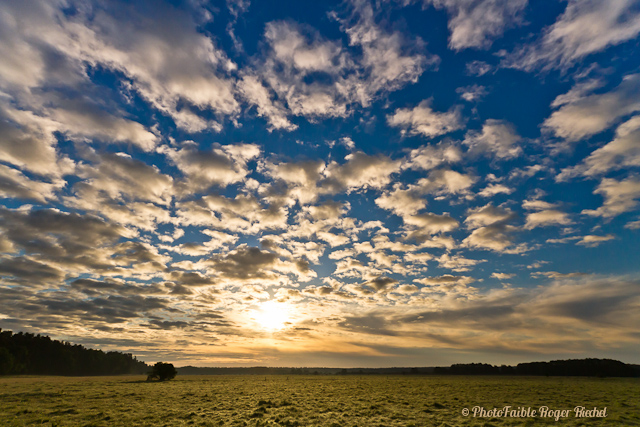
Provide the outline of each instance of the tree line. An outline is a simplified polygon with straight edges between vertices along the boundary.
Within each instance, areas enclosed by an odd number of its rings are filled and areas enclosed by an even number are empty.
[[[203,367],[185,366],[176,368],[180,375],[288,375],[370,375],[398,375],[421,374],[432,374],[434,368],[430,367],[413,368],[409,367],[367,368],[338,368],[316,367],[267,367],[263,366],[247,367]]]
[[[614,359],[590,359],[555,360],[548,362],[539,362],[521,363],[516,366],[510,366],[506,365],[498,366],[482,363],[454,364],[448,367],[399,367],[377,368],[340,368],[312,367],[300,368],[278,367],[198,367],[188,366],[176,368],[180,375],[516,375],[539,376],[579,376],[602,377],[640,377],[640,365],[630,365]]]
[[[448,367],[438,367],[434,368],[433,374],[456,375],[517,375],[540,376],[583,376],[606,377],[635,377],[640,376],[640,366],[627,364],[620,361],[609,359],[586,358],[586,359],[555,360],[548,362],[537,362],[521,363],[514,367],[505,365],[497,366],[482,363],[460,364],[455,364]]]
[[[178,373],[182,375],[236,375],[240,374],[259,375],[376,375],[511,375],[558,376],[635,377],[640,377],[640,366],[627,364],[616,360],[591,358],[587,359],[555,360],[548,362],[521,363],[516,366],[498,366],[482,363],[454,364],[449,367],[379,368],[296,368],[274,367],[194,367],[190,366],[174,369],[173,365],[159,362],[152,367],[128,353],[90,349],[77,344],[55,340],[47,336],[18,332],[4,331],[0,328],[0,375],[65,375],[74,376],[140,374],[148,374],[148,379],[168,380],[172,378]]]
[[[149,370],[149,366],[130,354],[113,351],[108,352],[86,348],[81,345],[54,340],[47,336],[19,332],[15,334],[11,331],[4,331],[0,328],[0,375],[24,374],[29,375],[44,375],[83,376],[133,374],[144,374]]]

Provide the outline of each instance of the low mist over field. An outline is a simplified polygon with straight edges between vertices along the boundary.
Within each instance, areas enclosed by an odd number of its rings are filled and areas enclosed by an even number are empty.
[[[640,364],[640,9],[637,1],[480,0],[196,1],[0,0],[0,329],[46,335],[97,350],[125,352],[124,368],[160,361],[182,366],[358,368],[436,366],[475,362],[499,365],[558,359],[605,358]],[[257,410],[255,399],[246,401],[246,411]],[[406,419],[419,425],[424,419],[415,414]]]

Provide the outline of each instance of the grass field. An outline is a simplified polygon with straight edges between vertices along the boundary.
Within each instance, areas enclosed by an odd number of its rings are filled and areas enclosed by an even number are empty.
[[[0,426],[44,425],[49,426],[339,426],[432,426],[601,425],[627,426],[640,425],[640,380],[616,378],[462,377],[340,376],[183,376],[164,383],[148,383],[139,377],[0,377]],[[501,408],[506,405],[536,409],[544,405],[555,410],[572,409],[577,406],[607,408],[607,418],[576,418],[573,412],[557,421],[552,417],[507,418],[462,416],[463,409],[481,405],[484,409]]]

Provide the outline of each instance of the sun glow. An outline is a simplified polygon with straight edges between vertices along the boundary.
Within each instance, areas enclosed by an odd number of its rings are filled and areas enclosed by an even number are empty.
[[[260,304],[260,308],[255,313],[255,320],[265,329],[271,331],[275,331],[283,329],[290,321],[290,307],[286,304],[272,300]]]

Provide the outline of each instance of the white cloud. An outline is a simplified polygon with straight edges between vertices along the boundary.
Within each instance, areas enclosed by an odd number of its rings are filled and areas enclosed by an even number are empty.
[[[74,163],[68,158],[60,155],[56,147],[56,140],[54,133],[58,128],[57,124],[50,119],[40,117],[28,111],[17,110],[0,106],[0,160],[4,161],[37,174],[58,177],[73,171]]]
[[[565,69],[589,55],[629,40],[635,39],[640,32],[640,14],[637,8],[637,3],[633,0],[570,0],[564,13],[558,18],[554,24],[544,29],[542,37],[531,45],[525,46],[509,57],[507,62],[509,66],[526,70],[558,68]]]
[[[462,241],[462,245],[470,248],[487,249],[499,252],[506,252],[513,244],[513,239],[512,234],[518,229],[508,223],[515,219],[515,214],[509,209],[495,207],[490,203],[484,206],[469,211],[465,222],[469,228],[474,229],[470,235]]]
[[[581,277],[586,275],[585,273],[577,272],[565,273],[561,273],[554,271],[543,271],[545,272],[539,271],[541,272],[532,272],[531,275],[533,277],[546,277],[552,279],[564,279]]]
[[[573,223],[568,214],[557,209],[558,205],[537,199],[527,199],[522,203],[523,208],[529,210],[533,210],[536,212],[529,212],[526,216],[526,220],[524,228],[530,230],[539,227],[565,225],[569,225]]]
[[[193,132],[208,128],[218,128],[219,124],[202,118],[188,108],[178,109],[178,102],[183,100],[198,108],[211,108],[216,114],[227,115],[238,113],[240,107],[234,96],[232,81],[225,76],[226,72],[235,68],[235,64],[230,61],[223,52],[215,47],[211,39],[195,32],[195,24],[188,15],[181,11],[164,6],[153,8],[154,19],[140,16],[134,8],[129,9],[128,20],[119,20],[114,16],[99,12],[90,24],[84,23],[80,26],[72,26],[71,36],[80,36],[84,43],[73,48],[69,47],[67,53],[75,53],[84,59],[124,73],[133,80],[132,88],[159,110],[171,116],[179,127]]]
[[[575,166],[563,169],[556,177],[556,181],[564,181],[572,177],[580,175],[590,177],[601,175],[611,170],[621,169],[627,167],[636,167],[640,166],[640,135],[640,116],[636,116],[621,124],[616,130],[614,139],[600,148],[594,151],[581,163]]]
[[[583,236],[581,240],[576,243],[577,245],[581,245],[589,247],[594,247],[600,245],[601,243],[615,239],[615,235],[609,234],[607,235],[589,235]]]
[[[65,202],[68,206],[93,212],[117,224],[129,227],[136,227],[148,231],[155,231],[160,223],[170,223],[175,219],[171,217],[171,212],[167,208],[158,206],[152,203],[134,202],[130,202],[126,203],[102,198],[90,193],[77,192],[75,198],[65,198]]]
[[[348,113],[348,105],[354,102],[349,86],[354,85],[345,76],[355,66],[339,43],[323,39],[317,31],[307,27],[303,27],[291,22],[278,22],[267,23],[265,36],[269,49],[263,62],[256,71],[262,74],[263,79],[277,95],[279,99],[286,101],[286,105],[292,114],[309,118],[320,117],[345,117]],[[324,83],[311,84],[306,82],[306,76],[313,73],[321,73],[328,81]],[[266,92],[262,97],[267,97]]]
[[[391,180],[391,175],[399,171],[402,162],[397,160],[393,160],[388,157],[383,155],[371,156],[359,151],[349,154],[344,158],[348,161],[343,165],[333,162],[328,165],[325,170],[326,179],[319,184],[323,187],[323,191],[332,192],[355,189],[366,188],[384,188]]]
[[[526,178],[524,179],[530,178],[537,174],[537,173],[548,169],[546,166],[538,164],[533,165],[523,168],[516,168],[512,170],[509,174],[508,179],[510,180],[518,178]]]
[[[442,275],[444,276],[427,277],[415,280],[415,282],[423,284],[428,286],[444,284],[460,284],[467,285],[474,282],[476,280],[473,278],[468,276],[464,276]]]
[[[392,211],[402,217],[412,215],[425,208],[427,203],[425,198],[421,196],[421,192],[414,188],[406,189],[402,189],[400,184],[396,184],[392,191],[386,192],[376,199],[375,202],[380,208]]]
[[[602,206],[594,210],[583,210],[581,213],[592,216],[599,216],[605,218],[611,218],[632,210],[637,206],[640,195],[640,181],[636,176],[632,176],[620,181],[612,178],[604,178],[593,193],[604,196],[604,202]]]
[[[460,173],[450,169],[437,169],[430,172],[427,178],[421,178],[417,183],[415,187],[425,194],[445,195],[454,194],[466,194],[471,187],[475,184],[477,178],[473,176]]]
[[[539,210],[552,209],[558,206],[556,204],[550,203],[542,200],[536,199],[528,199],[524,201],[522,205],[524,209],[531,210]]]
[[[552,108],[557,108],[563,105],[574,103],[587,95],[600,88],[605,84],[601,79],[590,79],[588,80],[579,82],[574,85],[567,93],[556,96],[551,105]]]
[[[140,161],[119,153],[117,154],[106,154],[99,156],[94,164],[80,164],[77,169],[77,176],[84,180],[74,185],[74,189],[78,194],[103,193],[114,199],[129,201],[147,201],[166,206],[171,203],[173,194],[173,178],[161,173],[156,166],[150,166]],[[99,210],[98,205],[95,210]]]
[[[507,186],[503,184],[490,184],[477,194],[484,197],[491,197],[497,194],[510,194],[514,192],[514,189]]]
[[[474,84],[474,85],[462,87],[456,89],[456,93],[459,93],[461,98],[468,102],[475,102],[479,101],[488,94],[488,92],[485,86]]]
[[[321,71],[334,74],[340,71],[341,64],[338,63],[340,59],[341,47],[338,43],[329,41],[321,40],[317,33],[312,37],[316,40],[309,40],[301,34],[301,29],[295,24],[287,22],[272,22],[267,25],[265,32],[265,37],[273,50],[273,54],[278,61],[304,73],[308,72]]]
[[[479,228],[473,231],[468,237],[463,240],[463,246],[471,248],[488,249],[500,252],[504,251],[514,243],[510,234],[517,229],[512,226],[504,224],[495,224],[488,226]]]
[[[464,222],[471,229],[485,226],[501,222],[509,221],[515,218],[515,214],[509,209],[494,206],[490,203],[484,206],[469,210],[467,214],[467,217]]]
[[[423,213],[404,217],[404,222],[410,226],[415,227],[418,231],[418,232],[430,235],[439,233],[448,232],[456,229],[459,225],[458,221],[448,215],[439,215],[431,213]]]
[[[248,11],[251,3],[250,0],[226,0],[226,4],[229,11],[233,17],[237,19],[239,16]]]
[[[238,83],[238,88],[240,92],[249,103],[257,106],[258,115],[266,117],[269,123],[271,129],[295,130],[298,126],[290,122],[287,117],[287,111],[280,103],[273,101],[269,92],[255,76],[245,75]]]
[[[295,222],[288,227],[286,232],[282,235],[286,240],[286,244],[295,246],[298,239],[308,239],[314,242],[321,240],[328,243],[332,246],[339,246],[350,242],[353,236],[357,235],[360,228],[354,219],[346,216],[350,207],[349,203],[341,203],[330,200],[328,200],[320,204],[302,207],[295,216]]]
[[[232,198],[214,194],[209,194],[196,201],[190,201],[177,204],[177,216],[181,224],[188,225],[198,225],[219,228],[233,233],[240,232],[248,234],[254,234],[267,229],[281,229],[285,227],[288,216],[288,211],[285,207],[275,204],[264,206],[259,199],[249,195],[240,194]]]
[[[463,143],[469,146],[469,151],[472,153],[490,156],[494,156],[499,159],[508,159],[517,157],[522,154],[522,149],[519,144],[523,139],[517,134],[513,125],[507,122],[493,119],[487,119],[483,125],[481,132],[475,131],[469,131],[466,135]]]
[[[375,22],[375,13],[371,5],[367,2],[356,0],[351,2],[353,7],[351,23],[343,21],[344,30],[349,37],[349,45],[354,46],[360,46],[363,52],[358,64],[363,68],[364,79],[357,89],[364,101],[363,105],[367,105],[367,101],[372,95],[381,91],[388,92],[399,88],[409,83],[415,83],[426,68],[437,66],[439,59],[436,55],[427,55],[422,40],[411,41],[403,37],[401,33],[388,31]]]
[[[182,184],[185,188],[181,191],[187,193],[205,190],[214,185],[218,185],[223,187],[243,180],[249,172],[247,168],[247,162],[259,156],[261,151],[256,144],[242,144],[221,146],[215,143],[210,151],[201,151],[190,145],[180,149],[175,149],[165,145],[157,150],[166,155],[186,177]]]
[[[424,6],[431,4],[438,8],[446,8],[450,16],[449,27],[451,34],[449,38],[449,47],[455,50],[460,50],[466,48],[480,48],[485,49],[490,47],[493,41],[503,35],[504,31],[519,24],[522,20],[522,12],[527,5],[528,0],[482,0],[470,2],[465,0],[423,0]]]
[[[637,221],[632,221],[625,224],[625,228],[633,230],[637,230],[640,229],[640,220],[635,220]]]
[[[14,265],[12,276],[28,278],[31,274],[34,280],[30,285],[37,286],[40,279],[59,279],[85,274],[135,275],[153,264],[157,272],[163,271],[167,258],[160,256],[151,248],[141,242],[121,241],[135,236],[134,232],[116,224],[104,221],[93,215],[62,212],[56,209],[30,209],[21,211],[4,211],[0,221],[0,226],[15,248],[22,249],[22,254],[8,262]]]
[[[269,48],[263,55],[262,60],[255,64],[255,70],[291,114],[306,117],[311,120],[323,117],[344,117],[350,114],[353,105],[368,106],[378,95],[396,90],[410,83],[415,83],[426,68],[437,64],[438,57],[425,54],[423,46],[420,42],[407,40],[398,32],[389,32],[375,22],[375,13],[371,6],[363,2],[354,2],[351,6],[351,17],[343,20],[334,12],[330,15],[341,23],[341,29],[348,35],[350,46],[359,46],[362,55],[354,55],[342,46],[342,42],[325,39],[314,29],[291,22],[276,21],[266,24],[265,39]],[[272,97],[256,86],[255,95],[248,95],[252,102],[258,105],[258,112],[268,117],[274,128],[276,120],[282,128],[291,128],[274,102],[266,102]],[[309,83],[310,75],[323,77]]]
[[[427,252],[421,252],[417,253],[411,252],[406,252],[403,257],[406,262],[410,262],[416,264],[420,264],[425,265],[429,260],[435,259],[433,255]]]
[[[314,203],[322,189],[316,185],[323,177],[322,173],[325,169],[325,163],[321,160],[309,160],[307,161],[274,163],[270,162],[261,162],[258,167],[260,171],[275,181],[285,182],[286,188],[286,197],[291,197],[294,201],[297,200],[302,204]],[[277,200],[281,192],[278,192],[279,185],[275,183],[270,186],[261,186],[260,191],[263,196]],[[286,200],[285,203],[289,204]]]
[[[437,294],[444,294],[445,298],[452,296],[460,297],[461,296],[469,296],[475,294],[477,289],[468,286],[476,280],[469,276],[456,276],[447,274],[447,275],[428,277],[414,280],[414,282],[421,284],[425,286],[419,291],[430,295]]]
[[[499,280],[507,280],[512,278],[515,277],[515,274],[508,273],[494,272],[491,275],[491,277],[496,278]]]
[[[465,67],[468,74],[474,76],[481,76],[486,74],[495,69],[494,67],[483,61],[475,60],[466,64]]]
[[[397,292],[405,294],[411,294],[415,293],[419,291],[418,287],[414,285],[405,284],[399,286],[394,290]]]
[[[32,200],[43,204],[56,198],[56,192],[62,189],[67,183],[63,180],[57,180],[51,183],[30,179],[18,170],[8,167],[4,165],[0,165],[0,198],[12,198],[24,200]]]
[[[56,121],[58,130],[67,134],[68,138],[79,140],[96,139],[102,142],[119,143],[132,143],[144,151],[148,152],[154,149],[159,138],[139,123],[116,116],[101,110],[94,105],[84,102],[65,102],[58,105],[49,111],[49,117]]]
[[[341,145],[342,145],[349,150],[353,151],[354,149],[355,151],[356,146],[355,142],[348,136],[344,137],[343,137],[339,140]]]
[[[425,195],[432,194],[441,197],[457,194],[467,194],[469,189],[476,181],[475,177],[470,176],[448,169],[438,169],[430,172],[427,178],[422,178],[415,184],[404,186],[399,183],[394,185],[393,190],[385,192],[375,200],[376,205],[384,209],[392,211],[403,218],[405,224],[416,225],[418,215],[417,212],[425,208],[427,203]]]
[[[537,212],[527,213],[525,227],[527,229],[532,229],[538,227],[557,225],[569,225],[573,223],[568,214],[561,211],[550,209],[552,210],[542,210]]]
[[[173,183],[171,177],[161,174],[156,168],[126,157],[108,154],[101,156],[93,165],[81,164],[78,169],[79,176],[82,180],[74,184],[71,190],[73,195],[62,197],[66,206],[97,214],[115,223],[127,226],[138,227],[145,230],[154,231],[158,223],[168,223],[172,221],[169,206],[173,198]]]
[[[211,237],[210,241],[206,241],[201,244],[193,242],[187,242],[174,246],[161,245],[161,247],[164,249],[181,254],[191,256],[196,256],[200,257],[208,254],[215,250],[226,247],[237,242],[238,236],[215,230],[206,229],[201,232]]]
[[[565,100],[560,108],[551,114],[544,122],[544,127],[551,130],[558,136],[568,141],[576,141],[603,131],[610,127],[615,121],[624,116],[640,110],[640,74],[627,75],[618,86],[611,91],[601,94],[592,94],[572,99],[571,102]]]
[[[79,8],[75,14],[68,14],[59,9],[64,5],[33,1],[28,7],[5,5],[5,16],[14,28],[17,21],[22,24],[13,30],[12,43],[4,45],[10,52],[5,52],[8,58],[17,58],[27,53],[23,63],[33,67],[25,77],[20,77],[15,61],[10,60],[0,75],[6,75],[12,87],[31,87],[86,82],[86,66],[100,67],[123,74],[129,78],[128,88],[135,91],[154,107],[173,118],[179,127],[191,131],[221,127],[218,123],[204,119],[192,111],[191,107],[213,110],[218,116],[234,115],[240,110],[234,96],[232,81],[225,75],[236,66],[216,47],[210,38],[197,32],[195,23],[186,11],[162,4],[143,10],[139,5],[109,4],[102,8]],[[114,134],[106,124],[97,130],[115,139],[132,138],[143,147],[147,147],[153,138],[136,124],[120,118],[110,119],[120,131]],[[78,125],[77,117],[84,114],[80,111],[72,115],[61,116],[61,121],[69,120],[69,126]],[[80,125],[87,123],[81,120]]]
[[[460,272],[467,271],[471,270],[474,266],[480,263],[485,262],[484,260],[468,259],[461,256],[450,255],[447,253],[443,253],[437,260],[441,268],[449,269],[453,271]]]
[[[432,110],[430,106],[432,100],[425,100],[412,109],[406,108],[396,109],[393,115],[388,115],[387,120],[390,126],[401,128],[403,133],[408,133],[411,135],[422,135],[428,138],[433,138],[437,136],[449,133],[459,129],[463,128],[464,124],[461,115],[461,109],[455,107],[444,113],[439,113]]]
[[[436,145],[425,145],[411,150],[404,165],[404,168],[428,170],[434,169],[444,163],[450,164],[460,162],[462,159],[462,153],[459,147],[450,143],[441,142]]]

